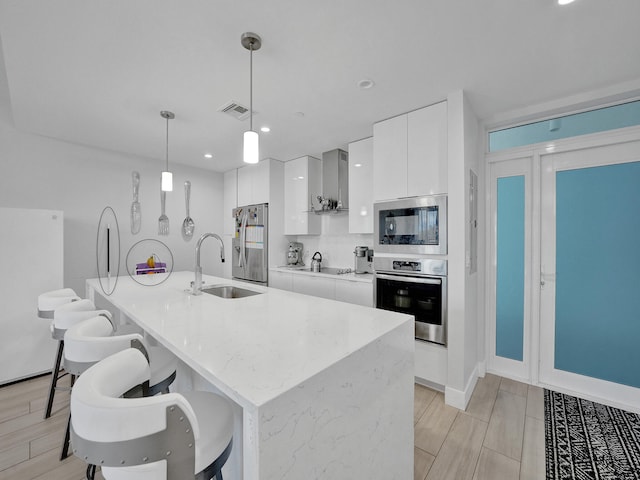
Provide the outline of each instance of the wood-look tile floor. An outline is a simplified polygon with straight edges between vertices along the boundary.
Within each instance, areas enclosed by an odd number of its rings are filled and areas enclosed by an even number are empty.
[[[0,388],[0,480],[81,480],[85,478],[86,464],[72,455],[63,461],[59,460],[63,440],[69,411],[69,401],[70,395],[68,391],[56,391],[51,417],[44,421],[44,415],[50,379],[47,375]],[[68,386],[70,377],[65,377],[59,382],[59,386]],[[99,473],[95,478],[104,479]]]
[[[483,378],[479,379],[466,411],[462,411],[444,404],[444,394],[419,385],[415,385],[414,419],[414,480],[537,480],[545,478],[544,418],[543,389],[496,376],[488,374]]]
[[[488,374],[485,378],[479,379],[466,412],[445,405],[443,394],[419,385],[415,385],[414,420],[415,425],[414,466],[414,480],[455,480],[512,479],[531,480],[544,478],[544,434],[542,389]],[[59,457],[69,409],[69,393],[57,391],[52,415],[48,420],[43,419],[49,375],[0,388],[0,480],[84,480],[86,464],[73,456],[59,462]],[[102,480],[99,471],[95,478]]]

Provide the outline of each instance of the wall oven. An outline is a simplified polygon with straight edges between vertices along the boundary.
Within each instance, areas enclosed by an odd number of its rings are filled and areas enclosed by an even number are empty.
[[[374,296],[376,308],[389,310],[413,315],[415,319],[415,338],[447,346],[447,260],[412,258],[374,257],[375,272],[374,277]]]
[[[374,252],[379,253],[408,254],[447,255],[447,195],[434,195],[432,196],[413,197],[374,203]]]

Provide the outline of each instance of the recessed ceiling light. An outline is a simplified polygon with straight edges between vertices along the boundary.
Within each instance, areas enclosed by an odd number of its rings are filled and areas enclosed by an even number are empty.
[[[361,167],[362,165],[361,163],[358,163],[354,164],[354,167]]]
[[[573,2],[575,0],[558,0],[558,4],[561,5],[567,5]]]
[[[204,157],[208,159],[214,158],[213,157],[213,155],[209,153],[205,153],[207,154],[204,154]]]
[[[374,80],[368,79],[361,79],[357,84],[357,86],[361,89],[368,89],[372,88],[375,84]]]
[[[265,133],[270,132],[270,127],[266,126],[262,126],[260,130]]]

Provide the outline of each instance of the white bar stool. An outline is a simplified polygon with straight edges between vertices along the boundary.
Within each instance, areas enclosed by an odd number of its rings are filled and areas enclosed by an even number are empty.
[[[111,313],[106,310],[97,310],[94,303],[89,300],[84,299],[67,303],[55,308],[51,325],[52,338],[58,341],[58,347],[52,370],[52,376],[48,395],[47,406],[45,413],[45,419],[50,416],[55,393],[56,390],[64,388],[57,387],[57,381],[69,372],[61,374],[60,372],[64,347],[64,334],[67,329],[77,323],[97,315],[101,315],[111,318]],[[71,385],[73,385],[74,378],[72,375]]]
[[[232,449],[233,413],[230,403],[221,396],[207,392],[172,393],[146,398],[120,398],[123,394],[140,384],[148,383],[150,376],[150,369],[144,354],[136,349],[128,349],[110,356],[86,370],[76,383],[71,396],[71,436],[74,454],[88,463],[102,466],[102,474],[106,480],[151,480],[222,479],[221,470]]]
[[[55,309],[64,304],[79,300],[80,298],[73,289],[69,288],[62,289],[46,292],[38,296],[38,315],[40,318],[53,319]]]
[[[64,335],[64,365],[67,372],[78,377],[93,365],[115,353],[133,347],[142,351],[148,359],[150,366],[150,386],[142,392],[142,396],[152,396],[158,393],[169,393],[169,387],[175,379],[178,361],[176,357],[166,349],[162,347],[149,346],[146,341],[140,333],[128,333],[129,329],[122,329],[126,332],[122,335],[112,320],[104,316],[95,316],[78,323],[67,329]],[[62,460],[69,455],[69,428],[71,416],[69,416],[61,457]]]
[[[74,290],[69,288],[62,289],[46,292],[38,296],[38,317],[51,320],[54,318],[54,310],[63,305],[72,302],[80,300]],[[53,380],[56,375],[52,369],[52,385],[50,387],[48,400],[44,418],[46,419],[50,417],[52,408],[53,398],[53,392],[58,379]],[[62,358],[62,354],[63,344],[59,343],[54,362],[54,368],[59,365]]]

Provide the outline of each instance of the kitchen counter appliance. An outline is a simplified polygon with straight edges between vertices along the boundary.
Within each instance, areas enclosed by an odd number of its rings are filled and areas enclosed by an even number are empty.
[[[233,209],[232,215],[235,220],[235,234],[232,240],[232,278],[258,283],[266,285],[268,280],[268,204],[255,204],[240,207]]]
[[[311,265],[311,271],[314,272],[320,272],[321,268],[322,256],[320,252],[315,252],[312,258]]]
[[[368,248],[367,246],[356,246],[354,250],[354,273],[359,274],[369,273],[373,273],[373,268],[372,264],[373,260],[373,250]]]
[[[412,254],[431,255],[447,255],[447,195],[433,195],[428,196],[404,198],[395,200],[374,203],[374,251],[382,253],[388,253],[398,255]]]
[[[303,266],[304,264],[302,257],[303,253],[303,244],[299,242],[291,242],[288,244],[287,261],[287,265],[292,267],[295,266]]]
[[[415,338],[447,346],[447,261],[423,258],[374,257],[375,270],[374,277],[374,302],[376,308],[415,315]]]

